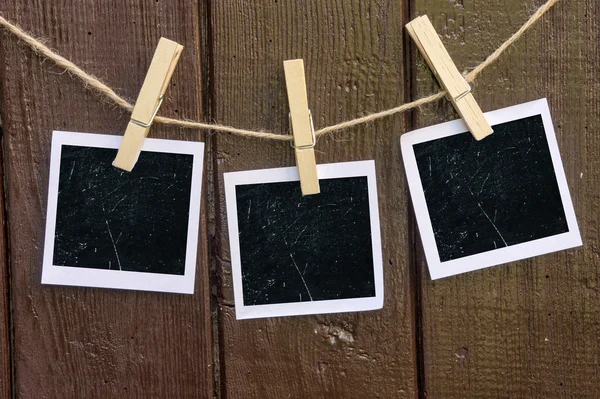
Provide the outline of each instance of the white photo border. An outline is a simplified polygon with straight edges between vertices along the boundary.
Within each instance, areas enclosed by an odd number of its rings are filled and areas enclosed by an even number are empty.
[[[260,305],[243,305],[243,292],[237,210],[236,186],[241,185],[295,181],[299,181],[298,169],[294,167],[256,170],[225,173],[224,179],[230,246],[236,315],[236,319],[243,319],[348,312],[363,311],[381,309],[383,305],[384,292],[382,250],[375,167],[374,160],[324,164],[317,165],[317,172],[320,180],[350,177],[367,177],[374,276],[375,296],[371,297],[276,304]]]
[[[538,115],[541,115],[568,227],[568,232],[526,242],[448,261],[441,263],[417,165],[413,145],[466,132],[469,130],[461,119],[417,130],[404,134],[401,138],[401,149],[409,188],[430,274],[433,280],[476,270],[563,250],[583,245],[562,163],[548,104],[546,98],[514,106],[485,113],[486,118],[491,125],[499,124]]]
[[[142,151],[165,153],[188,154],[193,156],[189,217],[184,275],[173,275],[153,273],[108,270],[80,267],[58,266],[53,264],[54,247],[61,154],[63,145],[100,148],[118,149],[123,136],[57,131],[53,131],[52,141],[45,237],[42,276],[42,284],[138,290],[190,294],[194,294],[194,289],[199,229],[204,151],[204,143],[183,141],[155,139],[148,138],[144,140]]]

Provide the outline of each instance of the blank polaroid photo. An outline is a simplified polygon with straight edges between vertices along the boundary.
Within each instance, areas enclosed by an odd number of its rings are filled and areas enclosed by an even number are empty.
[[[200,209],[204,143],[153,139],[145,139],[138,162],[131,173],[111,166],[123,136],[89,134],[54,131],[52,141],[45,242],[42,277],[42,284],[49,284],[154,291],[193,294],[194,288]]]
[[[383,282],[380,228],[374,160],[317,165],[321,193],[302,197],[297,167],[293,167],[228,173],[224,175],[236,312],[237,319],[360,311],[379,309],[383,306]]]
[[[479,142],[474,139],[461,119],[410,132],[402,136],[401,145],[406,174],[425,254],[432,280],[583,245],[581,239],[555,135],[547,101],[543,99],[484,114],[495,132]]]

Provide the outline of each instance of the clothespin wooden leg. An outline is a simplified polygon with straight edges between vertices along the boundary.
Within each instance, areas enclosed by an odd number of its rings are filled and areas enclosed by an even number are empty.
[[[494,132],[471,93],[471,87],[458,70],[444,46],[427,16],[422,16],[416,18],[406,25],[406,29],[444,89],[449,93],[448,97],[459,114],[464,121],[476,140],[480,140]]]
[[[321,193],[318,178],[314,148],[316,139],[312,119],[308,105],[303,59],[284,61],[284,68],[290,111],[290,118],[297,166],[299,171],[302,194],[303,196]]]
[[[177,43],[161,37],[136,102],[128,125],[113,164],[114,166],[127,171],[131,171],[137,162],[143,142],[162,103],[164,94],[169,83],[182,51],[184,47]]]

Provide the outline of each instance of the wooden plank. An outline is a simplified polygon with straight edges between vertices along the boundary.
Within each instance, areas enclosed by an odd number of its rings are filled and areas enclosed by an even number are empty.
[[[0,398],[5,399],[11,398],[11,362],[10,339],[10,321],[8,259],[6,229],[6,220],[4,194],[4,183],[0,187]],[[2,153],[0,156],[0,178],[4,179],[3,158]],[[0,119],[0,137],[3,132]],[[2,56],[0,49],[0,58]],[[0,81],[2,79],[0,74]]]
[[[66,73],[40,58],[6,33],[2,33],[3,95],[1,105],[5,127],[4,144],[8,197],[14,338],[15,396],[31,398],[188,397],[213,397],[213,385],[207,251],[207,239],[200,239],[195,296],[40,285],[47,190],[50,140],[52,129],[122,134],[130,116],[86,89]],[[200,22],[198,2],[124,2],[68,1],[48,3],[30,0],[6,0],[0,6],[2,15],[36,35],[47,39],[50,46],[88,71],[102,78],[119,92],[134,100],[139,91],[158,40],[161,35],[181,43],[185,48],[161,109],[162,115],[195,119],[202,118],[201,85]],[[154,124],[151,137],[192,140],[202,138],[197,132]],[[201,221],[201,237],[207,237],[206,199],[204,199]]]
[[[318,140],[316,150],[318,163],[376,159],[384,258],[385,302],[382,311],[346,314],[236,321],[232,293],[222,172],[294,165],[293,151],[287,143],[268,142],[225,135],[216,135],[215,171],[218,193],[216,235],[220,261],[216,266],[220,281],[218,300],[222,396],[229,398],[341,397],[346,398],[370,398],[415,397],[416,391],[412,292],[409,264],[411,235],[408,226],[408,207],[404,176],[400,168],[399,136],[405,128],[404,116],[398,116]],[[403,26],[406,21],[403,2],[382,3],[375,1],[285,2],[237,0],[211,3],[213,71],[212,120],[241,127],[288,133],[288,109],[282,61],[288,59],[303,58],[305,62],[309,105],[317,128],[401,104],[406,99],[403,78]]]
[[[422,254],[419,255],[423,337],[424,394],[429,398],[554,398],[563,397],[600,398],[600,262],[599,258],[600,180],[598,173],[600,146],[598,111],[600,107],[600,77],[597,72],[600,61],[598,16],[600,5],[596,0],[582,0],[575,8],[571,2],[561,2],[535,27],[477,79],[474,90],[482,109],[490,110],[548,96],[566,173],[584,243],[584,247],[435,281],[430,280]],[[474,67],[515,31],[543,1],[508,2],[500,0],[481,2],[434,0],[412,0],[413,17],[428,13],[458,68]],[[424,108],[417,114],[416,125],[421,127],[456,118],[449,103],[442,102]],[[439,90],[422,59],[418,58],[414,98]]]

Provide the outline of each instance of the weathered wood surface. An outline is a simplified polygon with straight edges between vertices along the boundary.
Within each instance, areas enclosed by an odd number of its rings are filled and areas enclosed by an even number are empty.
[[[317,163],[376,159],[382,230],[385,288],[385,307],[380,311],[334,315],[236,321],[233,304],[226,219],[221,173],[230,171],[294,165],[293,151],[288,144],[244,139],[225,135],[216,137],[216,169],[219,194],[217,205],[220,212],[216,227],[219,255],[218,274],[221,392],[226,398],[304,398],[327,397],[352,398],[407,398],[416,396],[415,346],[410,255],[411,236],[408,224],[409,211],[404,178],[400,165],[399,136],[406,130],[403,115],[318,140]],[[250,128],[261,128],[282,133],[288,133],[288,111],[283,66],[284,59],[304,58],[309,105],[317,128],[405,102],[403,26],[406,15],[402,2],[317,1],[299,2],[243,0],[213,3],[211,9],[213,69],[211,118],[221,123]]]
[[[584,242],[581,248],[431,282],[423,259],[400,160],[399,137],[406,130],[456,118],[447,101],[424,107],[413,115],[400,115],[319,140],[316,150],[318,163],[376,159],[384,257],[385,299],[384,310],[355,314],[235,321],[222,176],[227,171],[294,165],[294,155],[287,143],[274,143],[223,135],[208,137],[201,235],[214,234],[209,270],[208,239],[200,242],[195,296],[40,286],[51,130],[56,129],[121,134],[129,116],[93,93],[5,33],[0,31],[0,108],[4,125],[2,168],[8,213],[0,225],[0,398],[10,398],[10,366],[15,370],[12,392],[17,398],[198,397],[245,398],[328,397],[435,398],[600,397],[600,235],[599,120],[600,98],[598,1],[582,0],[576,5],[563,1],[475,82],[474,95],[485,111],[548,96],[561,152]],[[360,1],[137,1],[133,2],[4,0],[0,5],[2,15],[44,39],[54,48],[131,99],[135,99],[161,34],[186,46],[160,114],[277,131],[288,131],[288,112],[282,62],[286,59],[305,58],[309,103],[317,128],[403,103],[439,89],[413,45],[407,47],[403,26],[410,18],[427,13],[460,69],[475,66],[520,26],[543,0],[527,0],[523,2],[450,0]],[[178,139],[204,139],[200,133],[155,125],[150,136]],[[6,259],[10,256],[12,313],[8,312]],[[12,314],[14,342],[10,356],[8,316]],[[7,222],[10,253],[6,253],[2,224]],[[210,314],[211,288],[218,304]]]
[[[600,107],[600,77],[598,73],[600,29],[597,17],[600,7],[597,0],[584,0],[577,3],[562,1],[496,63],[479,77],[474,86],[474,96],[486,111],[548,96],[566,174],[583,238],[584,247],[432,282],[429,277],[423,257],[419,252],[419,265],[422,324],[424,379],[423,394],[429,398],[599,398],[600,394],[600,266],[599,252],[600,190],[599,164],[600,144],[598,111]],[[427,13],[460,70],[475,66],[517,29],[543,1],[510,2],[495,0],[479,3],[471,1],[429,1],[413,0],[413,16]],[[417,114],[416,128],[455,118],[451,106],[444,102],[437,105],[425,107]],[[438,89],[419,55],[416,59],[415,97],[426,95]]]
[[[6,225],[4,197],[4,185],[0,185],[0,398],[10,398],[11,394],[11,364],[10,341],[10,319],[9,294],[8,255],[7,250]],[[3,175],[3,157],[0,153],[0,179]],[[2,76],[0,71],[0,82],[2,82]],[[0,136],[3,131],[0,125]],[[2,89],[2,85],[0,83],[0,93]]]
[[[14,337],[14,396],[21,398],[211,397],[213,392],[211,332],[206,239],[200,242],[195,296],[83,288],[44,286],[40,285],[46,209],[50,139],[52,130],[62,130],[122,134],[129,115],[88,91],[66,73],[40,58],[10,35],[2,31],[3,77],[2,115],[4,126],[5,174],[9,227]],[[36,35],[48,39],[48,44],[131,99],[136,98],[159,38],[165,36],[184,45],[185,49],[171,83],[161,114],[197,119],[202,118],[201,83],[200,22],[207,16],[198,14],[198,2],[134,2],[82,1],[44,2],[25,0],[5,0],[0,5],[1,14]],[[192,140],[200,138],[197,132],[154,126],[150,136]],[[206,212],[202,212],[202,236],[206,236]]]

